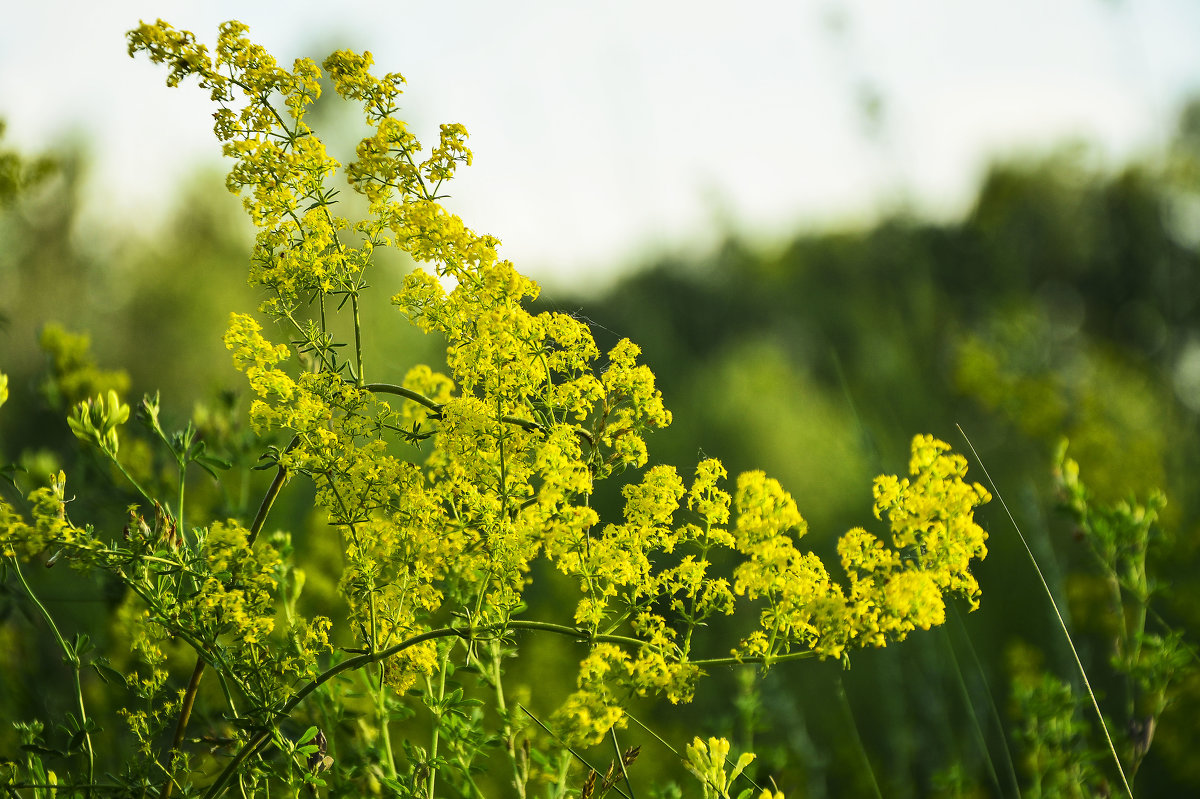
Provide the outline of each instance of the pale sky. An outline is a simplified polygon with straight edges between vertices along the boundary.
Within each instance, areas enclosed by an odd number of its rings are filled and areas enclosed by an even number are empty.
[[[94,210],[150,221],[170,203],[170,190],[199,163],[219,161],[208,99],[192,81],[168,90],[164,68],[126,55],[123,33],[141,19],[163,18],[212,45],[219,22],[236,17],[286,65],[302,54],[320,61],[335,46],[374,52],[378,72],[399,71],[409,79],[405,106],[418,137],[432,143],[439,122],[459,121],[469,129],[476,162],[453,183],[451,205],[475,230],[494,234],[519,268],[553,285],[596,285],[644,253],[707,247],[719,235],[721,218],[750,233],[779,238],[801,228],[866,220],[905,198],[932,215],[954,214],[969,200],[989,157],[1043,151],[1067,139],[1087,139],[1112,163],[1163,146],[1182,98],[1200,89],[1200,4],[1194,0],[745,0],[738,2],[615,0],[593,3],[467,0],[292,2],[57,0],[14,3],[0,31],[0,115],[8,120],[7,144],[35,152],[73,132],[91,139],[94,162],[89,198]],[[872,137],[860,101],[866,86],[883,98],[881,123]]]

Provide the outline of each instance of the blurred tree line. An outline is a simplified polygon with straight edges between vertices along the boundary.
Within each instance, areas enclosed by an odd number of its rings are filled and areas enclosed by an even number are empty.
[[[967,432],[1029,541],[1068,617],[1102,705],[1121,689],[1107,666],[1111,637],[1097,609],[1095,577],[1053,490],[1052,454],[1063,436],[1097,494],[1109,502],[1163,488],[1170,500],[1151,554],[1162,621],[1188,631],[1200,630],[1196,569],[1200,500],[1190,490],[1200,451],[1200,103],[1185,109],[1171,150],[1115,171],[1099,166],[1084,146],[993,166],[962,219],[939,224],[897,213],[866,229],[804,233],[769,251],[734,235],[705,259],[669,258],[643,266],[597,297],[550,289],[539,303],[587,318],[602,349],[627,336],[642,347],[676,420],[650,443],[653,457],[689,474],[700,456],[721,457],[731,473],[762,467],[790,489],[812,526],[807,543],[832,564],[835,538],[852,525],[872,526],[870,484],[874,474],[902,471],[911,435],[928,431],[968,451],[955,425]],[[80,367],[85,332],[101,369],[124,369],[88,380],[116,380],[132,399],[157,391],[177,418],[226,419],[207,433],[234,437],[242,386],[220,341],[229,311],[258,305],[244,281],[250,229],[218,177],[204,172],[182,189],[164,226],[147,232],[117,218],[89,224],[81,218],[80,185],[87,166],[80,157],[62,153],[51,175],[0,209],[0,369],[9,374],[11,398],[0,416],[0,461],[26,468],[12,477],[20,490],[81,458],[63,416],[70,401],[52,375]],[[699,723],[760,754],[760,769],[777,774],[788,796],[1015,796],[1028,780],[1011,730],[1020,725],[1012,680],[1028,660],[1077,685],[1073,663],[1020,542],[997,500],[982,511],[992,554],[978,569],[984,607],[970,616],[953,611],[947,627],[888,649],[857,653],[849,670],[834,662],[776,667],[759,690],[733,670],[712,681],[691,706],[657,714],[660,734],[682,743]],[[30,628],[11,586],[0,586],[0,720],[38,715],[50,697],[36,689],[58,658]],[[1161,719],[1137,785],[1137,796],[1180,796],[1200,789],[1200,763],[1189,750],[1200,731],[1200,686],[1192,679]],[[366,311],[376,379],[400,381],[409,364],[429,360],[431,350],[384,305]],[[54,612],[95,622],[119,602],[100,586],[77,588],[57,570],[38,575]],[[321,563],[319,521],[306,517],[302,496],[272,519],[312,552],[308,601],[323,602],[336,575]],[[407,265],[385,261],[375,272],[383,304]],[[242,511],[254,486],[243,486],[240,498],[213,494],[212,508]],[[104,501],[77,482],[79,504]]]

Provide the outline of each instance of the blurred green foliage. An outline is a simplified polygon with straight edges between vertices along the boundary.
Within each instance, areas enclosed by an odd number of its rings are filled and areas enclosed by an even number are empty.
[[[0,148],[0,208],[7,207],[20,195],[40,183],[54,171],[55,165],[53,160],[44,156],[30,159],[15,151]],[[4,120],[0,120],[0,143],[4,138],[6,127]]]
[[[1052,460],[1061,437],[1067,437],[1098,501],[1112,502],[1160,488],[1170,500],[1145,565],[1159,588],[1156,612],[1176,630],[1200,630],[1197,575],[1200,499],[1190,488],[1200,457],[1200,116],[1199,104],[1186,109],[1171,152],[1111,172],[1083,147],[992,167],[962,220],[936,224],[899,213],[867,229],[800,234],[784,246],[765,251],[735,236],[701,262],[673,258],[647,265],[600,296],[578,297],[551,287],[540,302],[587,318],[603,350],[624,335],[641,344],[676,420],[653,444],[657,458],[688,472],[698,455],[721,457],[731,473],[761,468],[782,479],[811,523],[813,547],[828,558],[838,534],[869,519],[871,476],[900,468],[914,430],[961,442],[954,424],[962,424],[1026,534],[1071,622],[1088,673],[1107,674],[1113,631],[1096,610],[1095,567],[1068,516],[1057,513]],[[29,471],[13,478],[26,485],[82,458],[63,414],[69,402],[114,388],[129,401],[161,389],[164,413],[194,417],[201,434],[235,449],[241,421],[236,379],[220,339],[230,311],[258,305],[244,280],[250,233],[217,175],[197,174],[159,230],[139,230],[116,218],[90,228],[80,215],[81,159],[68,153],[32,161],[0,153],[0,369],[9,374],[10,399],[0,417],[0,463],[19,462]],[[836,662],[773,670],[760,690],[732,670],[715,678],[691,706],[659,714],[658,732],[683,742],[694,718],[721,725],[739,749],[753,749],[789,796],[1013,796],[1036,787],[1027,765],[1052,754],[1098,780],[1112,764],[1089,761],[1065,738],[1055,751],[1032,750],[1036,726],[1058,717],[1070,738],[1096,722],[1078,705],[1078,677],[1028,561],[998,502],[980,516],[991,532],[990,557],[977,571],[985,593],[982,611],[902,647],[861,653],[847,673]],[[46,715],[38,686],[61,668],[7,587],[0,589],[0,720]],[[1200,791],[1200,770],[1190,748],[1200,731],[1200,686],[1192,679],[1163,714],[1136,783],[1138,797],[1187,795]],[[389,309],[365,309],[370,341],[388,343],[370,359],[398,383],[407,365],[430,358]],[[36,577],[58,616],[96,622],[121,602],[101,585],[75,587],[49,571]],[[306,602],[330,602],[335,575],[320,537],[296,534],[296,546],[309,555]],[[262,486],[214,487],[208,502],[241,510]],[[277,523],[302,532],[316,524],[284,504]],[[398,283],[404,264],[384,263],[375,280]],[[150,482],[161,466],[146,454],[137,476]],[[1100,679],[1101,704],[1120,687]],[[536,680],[569,683],[569,675],[530,675]],[[17,741],[14,729],[0,729],[3,747]]]

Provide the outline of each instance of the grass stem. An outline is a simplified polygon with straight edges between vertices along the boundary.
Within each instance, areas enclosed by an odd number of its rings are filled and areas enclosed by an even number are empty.
[[[1063,616],[1033,552],[1002,495],[967,435],[960,425],[956,425],[988,481],[993,493],[999,500],[1003,509],[1027,553],[1067,642],[1090,699],[1127,796],[1133,799],[1133,792],[1126,776],[1088,677]]]

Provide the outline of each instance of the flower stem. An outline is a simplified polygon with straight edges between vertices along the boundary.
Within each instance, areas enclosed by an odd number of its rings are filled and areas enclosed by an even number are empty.
[[[63,638],[47,609],[38,598],[25,579],[16,557],[12,555],[9,559],[20,583],[31,600],[41,613],[63,653],[65,659],[71,667],[77,703],[80,715],[80,726],[84,736],[84,742],[88,764],[88,775],[85,796],[90,797],[94,781],[94,751],[88,726],[87,712],[83,696],[80,675],[80,659],[75,647],[68,644]]]

